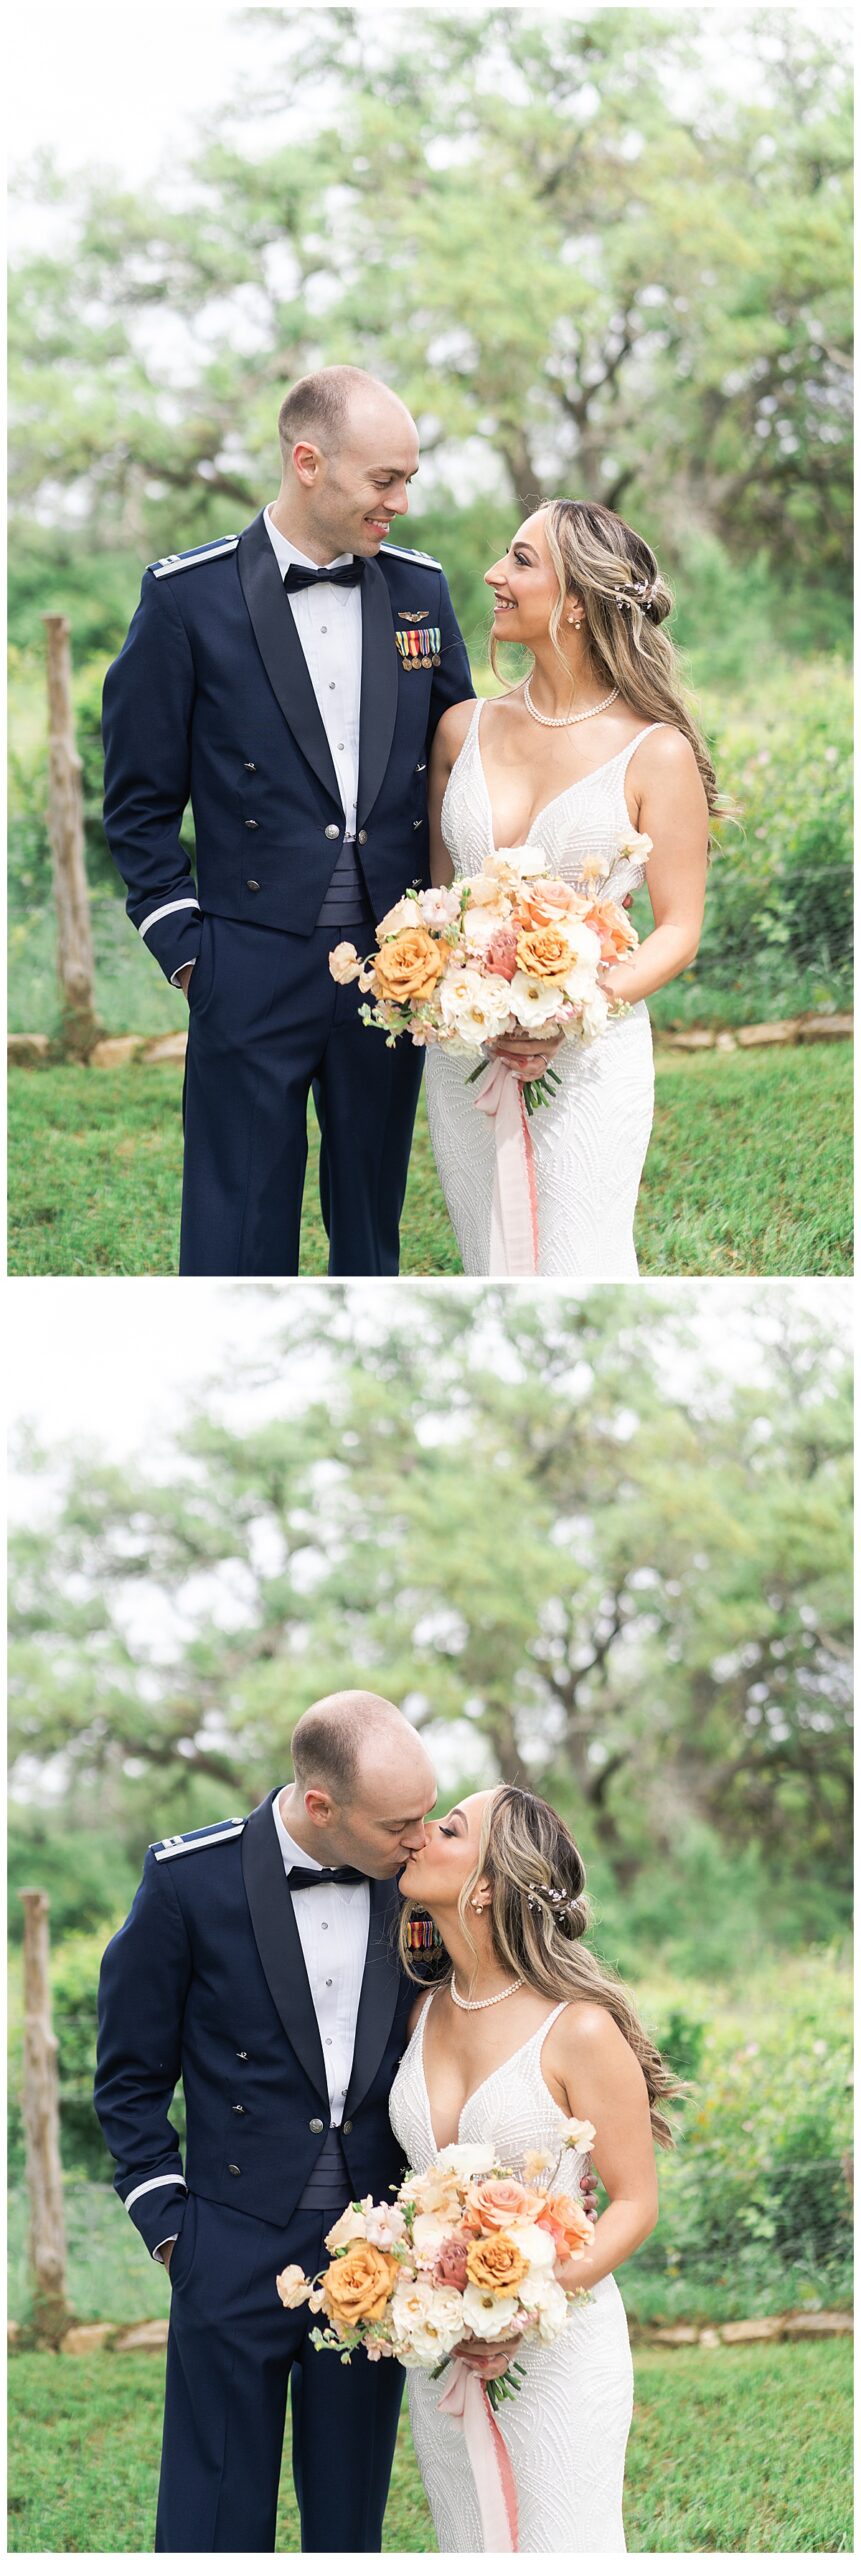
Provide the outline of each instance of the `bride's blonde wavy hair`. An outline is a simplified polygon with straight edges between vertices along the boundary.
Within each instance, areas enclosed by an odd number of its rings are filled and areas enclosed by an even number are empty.
[[[478,1961],[479,1952],[469,1924],[469,1902],[480,1878],[491,1884],[490,1921],[493,1952],[501,1966],[552,2002],[586,2000],[606,2008],[636,2055],[646,2081],[654,2140],[661,2148],[671,2148],[676,2137],[656,2102],[682,2098],[687,2088],[672,2073],[640,2022],[633,2001],[618,1980],[581,1941],[592,1917],[585,1893],[585,1867],[575,1843],[558,1814],[540,1797],[510,1785],[496,1788],[485,1810],[476,1863],[459,1896],[458,1913],[463,1932]],[[418,1970],[410,1952],[410,1921],[419,1905],[406,1900],[400,1921],[399,1952],[406,1973],[424,1988],[450,1980],[454,1968],[444,1949],[430,1971],[426,1957]]]
[[[719,796],[715,770],[685,694],[678,653],[669,634],[661,628],[675,601],[650,545],[619,516],[598,502],[554,499],[536,510],[544,519],[548,547],[558,580],[558,593],[548,630],[554,651],[568,674],[570,670],[558,637],[566,604],[572,595],[582,604],[585,619],[581,634],[596,681],[617,687],[621,698],[647,720],[665,722],[679,729],[693,749],[710,813],[729,814],[732,804]],[[489,659],[498,681],[510,690],[498,667],[499,635],[492,636]]]

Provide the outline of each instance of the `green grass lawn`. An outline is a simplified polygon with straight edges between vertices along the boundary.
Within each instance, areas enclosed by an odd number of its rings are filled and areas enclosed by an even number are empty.
[[[851,2549],[851,2342],[834,2340],[772,2349],[641,2351],[636,2356],[635,2418],[629,2453],[625,2524],[630,2551],[840,2552]],[[10,2359],[10,2551],[135,2552],[151,2549],[160,2440],[163,2356],[139,2353],[125,2358],[99,2354],[79,2361],[47,2355],[16,2355]],[[436,2548],[403,2417],[387,2515],[384,2550],[428,2553]],[[283,2471],[277,2549],[296,2552],[300,2544],[287,2449]]]
[[[851,1267],[851,1047],[658,1057],[656,1119],[636,1223],[643,1276],[845,1274]],[[14,1275],[168,1275],[176,1269],[181,1165],[180,1078],[175,1068],[134,1066],[112,1072],[73,1067],[15,1071],[9,1078],[10,1167],[9,1270]],[[456,1275],[461,1266],[439,1190],[421,1104],[402,1229],[404,1275]],[[301,1263],[306,1276],[326,1271],[326,1247],[316,1194],[316,1133],[312,1126]]]

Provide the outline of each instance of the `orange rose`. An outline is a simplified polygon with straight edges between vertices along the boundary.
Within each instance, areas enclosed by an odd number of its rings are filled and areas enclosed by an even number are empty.
[[[560,978],[569,974],[573,964],[571,947],[563,931],[555,924],[550,923],[521,933],[518,941],[517,954],[519,967],[530,977]]]
[[[516,2294],[529,2272],[529,2264],[513,2241],[500,2232],[475,2240],[468,2248],[466,2261],[467,2277],[478,2289],[503,2296]]]
[[[335,2259],[324,2275],[322,2288],[326,2313],[336,2327],[350,2328],[362,2321],[373,2321],[381,2316],[395,2283],[398,2271],[397,2263],[369,2242],[359,2241],[347,2250],[346,2254]]]
[[[544,2199],[538,2219],[538,2227],[548,2232],[554,2241],[559,2259],[564,2264],[568,2258],[591,2246],[593,2238],[593,2228],[583,2208],[573,2199],[563,2194],[551,2194]]]
[[[519,2222],[535,2222],[542,2211],[544,2199],[512,2179],[485,2179],[472,2187],[464,2205],[463,2224],[475,2232],[490,2232],[508,2227]]]
[[[445,964],[445,954],[424,926],[407,928],[382,945],[373,962],[375,986],[379,997],[400,1004],[425,1001],[431,994]]]
[[[612,900],[603,904],[597,903],[586,909],[581,921],[600,938],[603,961],[611,961],[622,957],[638,943],[638,936],[623,909]]]

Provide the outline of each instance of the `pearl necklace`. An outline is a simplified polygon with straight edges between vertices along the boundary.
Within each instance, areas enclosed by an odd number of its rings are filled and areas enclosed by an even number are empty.
[[[518,1977],[501,1992],[481,2000],[464,1999],[457,1990],[452,1976],[450,1986],[452,2001],[461,2009],[467,2011],[477,2011],[499,2003],[504,2000],[524,1984]]]
[[[607,708],[618,698],[619,688],[614,688],[610,695],[602,702],[586,711],[558,717],[550,717],[539,712],[531,699],[529,679],[524,686],[523,698],[526,707],[531,716],[542,725],[554,727],[573,725],[598,714]]]

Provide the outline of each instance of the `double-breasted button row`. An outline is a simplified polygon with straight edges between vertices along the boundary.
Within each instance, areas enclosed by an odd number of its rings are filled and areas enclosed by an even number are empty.
[[[331,824],[326,826],[324,833],[326,839],[332,841],[338,838],[340,830],[337,825]]]
[[[309,2130],[313,2133],[321,2133],[324,2129],[323,2120],[316,2117],[309,2121]]]

